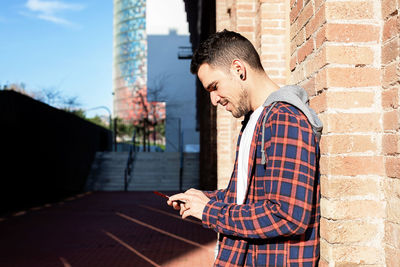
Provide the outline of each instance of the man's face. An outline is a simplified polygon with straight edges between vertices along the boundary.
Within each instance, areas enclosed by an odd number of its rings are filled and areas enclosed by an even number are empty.
[[[241,84],[239,79],[235,75],[232,71],[228,72],[219,67],[214,67],[204,62],[200,67],[198,71],[198,76],[203,86],[210,94],[210,98],[213,105],[215,106],[218,104],[224,106],[227,111],[231,112],[234,117],[238,118],[244,115],[250,111],[250,107],[249,102],[248,95],[246,91]]]

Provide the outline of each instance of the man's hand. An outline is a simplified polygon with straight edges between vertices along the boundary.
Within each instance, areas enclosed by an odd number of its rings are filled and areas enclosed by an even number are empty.
[[[167,204],[174,207],[174,209],[180,210],[180,214],[184,220],[187,216],[192,216],[201,220],[203,211],[206,205],[209,201],[209,199],[202,191],[194,189],[190,189],[183,193],[177,194],[172,196],[167,200]],[[179,205],[177,200],[183,201],[184,203]]]

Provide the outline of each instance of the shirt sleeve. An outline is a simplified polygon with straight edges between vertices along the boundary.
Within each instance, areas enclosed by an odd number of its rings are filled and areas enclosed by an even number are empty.
[[[266,138],[264,144],[267,159],[265,173],[265,177],[257,179],[264,179],[265,187],[269,188],[268,199],[260,202],[238,205],[234,203],[225,203],[212,198],[203,210],[202,221],[204,226],[213,229],[222,234],[247,238],[262,238],[262,239],[302,234],[308,229],[313,202],[313,193],[317,161],[315,153],[317,145],[310,125],[306,119],[301,119],[298,115],[288,112],[284,112],[277,110],[264,125]]]
[[[210,200],[221,201],[223,200],[225,195],[226,189],[219,189],[221,190],[207,191],[203,191],[203,192]]]

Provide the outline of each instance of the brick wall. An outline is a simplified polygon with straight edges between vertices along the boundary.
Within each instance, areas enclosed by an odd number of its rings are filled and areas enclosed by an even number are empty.
[[[397,2],[391,1],[383,2],[381,15],[381,1],[376,0],[324,1],[311,0],[307,2],[298,0],[291,3],[291,60],[292,82],[303,85],[312,97],[311,105],[317,110],[324,122],[324,130],[321,146],[321,186],[322,194],[321,207],[322,211],[321,228],[321,266],[363,265],[386,266],[399,266],[399,220],[400,216],[399,187],[399,174],[394,172],[390,174],[391,170],[399,170],[398,158],[398,91],[396,87],[399,77],[396,71],[398,64],[398,29],[396,25],[397,17]]]
[[[383,114],[383,128],[382,151],[386,173],[384,180],[384,195],[386,202],[384,234],[384,245],[386,266],[400,266],[400,165],[400,143],[399,120],[400,115],[399,104],[399,69],[400,63],[399,52],[400,24],[399,9],[400,1],[384,0],[382,3],[382,16],[383,24],[382,35],[381,64],[382,62],[381,77],[383,90],[381,95]]]
[[[400,24],[399,13],[399,0],[258,0],[217,0],[217,31],[225,28],[241,32],[252,41],[261,55],[263,66],[272,79],[281,85],[286,82],[299,84],[305,88],[311,97],[311,104],[324,122],[324,130],[321,142],[321,188],[322,192],[321,209],[321,266],[400,266],[400,139],[399,122],[400,118],[399,71],[400,64],[399,53]],[[218,184],[220,188],[226,186],[232,170],[237,135],[240,123],[221,108],[217,110],[217,120]]]
[[[288,0],[271,0],[267,1],[251,0],[216,0],[217,31],[225,29],[236,31],[241,33],[251,41],[261,55],[262,64],[272,79],[279,84],[283,85],[287,83],[289,61],[287,60],[289,56],[289,49],[288,40],[289,36],[288,21]],[[242,119],[236,119],[221,107],[217,107],[217,126],[218,188],[225,188],[229,181],[232,171],[234,162],[237,137],[240,130]]]

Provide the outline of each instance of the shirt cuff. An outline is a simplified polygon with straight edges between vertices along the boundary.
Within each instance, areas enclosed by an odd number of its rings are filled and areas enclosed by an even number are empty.
[[[222,208],[226,205],[225,203],[213,200],[210,200],[206,205],[203,211],[202,217],[202,221],[203,227],[215,229],[217,225],[218,215],[219,215]]]

